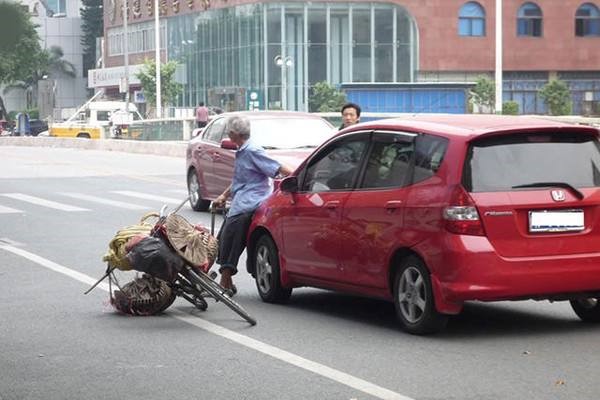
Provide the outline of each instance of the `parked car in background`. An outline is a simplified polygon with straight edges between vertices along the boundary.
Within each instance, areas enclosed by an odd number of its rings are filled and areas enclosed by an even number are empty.
[[[12,129],[10,126],[10,122],[3,119],[1,120],[0,121],[0,136],[8,136],[12,134]]]
[[[46,121],[37,119],[32,119],[30,120],[29,121],[30,131],[30,135],[33,136],[38,136],[40,133],[48,130],[48,124]]]
[[[450,315],[459,313],[465,302],[533,299],[568,300],[575,312],[583,321],[600,322],[600,152],[599,131],[595,128],[524,117],[461,115],[424,115],[411,118],[384,120],[356,125],[341,132],[318,149],[291,176],[284,179],[270,198],[256,211],[248,238],[248,270],[255,278],[259,294],[265,302],[285,302],[295,287],[310,286],[354,293],[384,299],[394,303],[399,320],[406,331],[417,335],[442,330]]]
[[[206,211],[211,202],[227,188],[232,180],[236,146],[228,137],[225,127],[227,118],[234,115],[244,115],[249,118],[251,125],[251,138],[263,147],[274,158],[293,167],[297,166],[317,147],[335,133],[335,128],[325,120],[311,114],[299,112],[265,111],[250,111],[246,112],[225,113],[212,116],[209,123],[200,134],[189,142],[186,155],[187,183],[192,208],[197,211]]]

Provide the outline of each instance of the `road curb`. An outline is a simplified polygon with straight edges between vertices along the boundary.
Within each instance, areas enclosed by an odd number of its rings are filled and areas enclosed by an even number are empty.
[[[147,141],[103,139],[64,138],[46,137],[0,137],[0,146],[15,146],[38,147],[63,148],[73,148],[93,150],[114,151],[133,153],[149,154],[176,157],[185,157],[186,154],[187,142],[179,141]]]

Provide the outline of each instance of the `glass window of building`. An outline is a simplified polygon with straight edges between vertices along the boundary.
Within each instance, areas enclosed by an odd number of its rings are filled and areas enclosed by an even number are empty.
[[[47,4],[47,8],[52,11],[53,14],[66,14],[66,0],[48,0],[46,4]]]
[[[352,82],[371,82],[371,48],[372,34],[371,8],[367,5],[357,5],[352,8],[352,65],[353,71]],[[349,82],[349,78],[342,81]],[[338,83],[335,78],[333,83]]]
[[[575,19],[575,35],[580,37],[595,36],[600,36],[600,10],[593,4],[589,3],[585,3],[577,9]]]
[[[193,16],[175,16],[167,21],[168,59],[178,61],[186,75],[182,94],[177,101],[178,107],[193,107],[200,101],[227,111],[249,109],[280,109],[308,111],[308,101],[313,85],[323,81],[333,84],[360,82],[406,82],[414,80],[417,61],[417,29],[413,18],[403,7],[394,4],[374,2],[332,2],[320,1],[306,2],[290,1],[247,4],[208,10]],[[118,51],[117,32],[109,31],[109,48]]]
[[[460,36],[485,36],[486,32],[485,21],[485,10],[478,2],[467,2],[460,8],[459,15],[458,31]]]
[[[154,50],[154,22],[149,21],[140,23],[132,24],[128,26],[128,50],[129,54],[149,52]],[[111,28],[107,31],[108,43],[108,52],[109,56],[120,55],[124,53],[124,32],[122,27]],[[161,33],[161,48],[165,48],[166,44],[166,22],[163,20],[160,27]]]
[[[542,37],[542,10],[535,4],[530,2],[522,5],[519,10],[517,16],[517,35],[521,36]]]

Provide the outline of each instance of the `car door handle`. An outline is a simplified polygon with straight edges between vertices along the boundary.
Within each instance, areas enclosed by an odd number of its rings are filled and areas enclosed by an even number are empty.
[[[339,207],[340,203],[339,201],[329,201],[324,204],[325,209],[326,208],[331,209],[335,209]]]
[[[394,201],[390,201],[386,202],[385,206],[386,210],[391,211],[392,211],[401,207],[402,205],[402,201],[398,200]]]

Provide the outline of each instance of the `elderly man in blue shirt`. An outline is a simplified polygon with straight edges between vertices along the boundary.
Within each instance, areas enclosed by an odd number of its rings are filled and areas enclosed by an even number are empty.
[[[293,172],[290,168],[269,157],[263,148],[250,139],[250,121],[245,116],[233,116],[228,119],[225,129],[229,137],[238,147],[236,154],[232,184],[215,200],[215,205],[220,207],[224,206],[228,198],[232,198],[231,206],[224,223],[219,233],[219,253],[217,262],[220,266],[221,279],[220,284],[234,294],[237,292],[231,277],[236,274],[238,261],[246,245],[246,237],[254,212],[273,190],[270,179],[279,176],[286,176]]]

